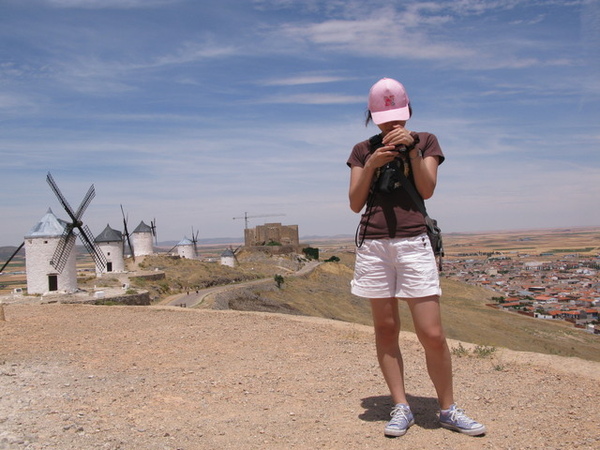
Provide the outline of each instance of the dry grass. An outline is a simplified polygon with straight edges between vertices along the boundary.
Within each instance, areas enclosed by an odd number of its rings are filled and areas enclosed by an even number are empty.
[[[313,316],[370,325],[372,321],[368,301],[352,296],[349,291],[354,261],[353,243],[334,240],[311,245],[321,249],[321,261],[333,256],[340,258],[340,262],[324,263],[309,275],[302,277],[290,276],[299,267],[297,257],[274,257],[242,251],[238,256],[241,264],[234,269],[219,264],[165,257],[147,257],[138,263],[140,268],[151,271],[157,269],[165,272],[167,278],[162,281],[135,280],[133,286],[150,290],[152,298],[157,299],[188,290],[261,278],[273,279],[275,275],[283,276],[282,288],[277,288],[275,281],[254,287],[234,290],[206,302],[202,307],[210,308],[264,311]],[[558,321],[549,322],[502,311],[486,306],[494,295],[491,291],[452,280],[442,279],[442,311],[447,337],[484,346],[504,347],[509,349],[565,356],[574,356],[593,361],[600,361],[600,338]],[[596,252],[600,243],[600,234],[597,229],[581,230],[553,230],[541,232],[522,232],[475,235],[450,234],[445,239],[447,253],[499,250],[506,251],[517,248],[534,253],[554,250],[567,251],[594,248]],[[412,321],[406,305],[400,304],[404,330],[413,331]],[[94,279],[88,283],[99,283]]]
[[[442,310],[444,325],[448,338],[480,345],[564,356],[573,356],[600,362],[600,338],[575,328],[570,324],[557,321],[545,321],[499,310],[486,305],[494,303],[490,298],[495,295],[492,291],[452,280],[442,278]],[[363,324],[372,324],[368,301],[349,294],[349,285],[352,278],[353,256],[343,252],[338,254],[340,262],[324,263],[307,277],[285,277],[281,290],[276,287],[275,282],[227,294],[226,304],[230,302],[230,309],[269,311],[307,315]],[[406,305],[402,302],[400,307],[404,330],[414,331],[410,314]],[[330,253],[323,253],[321,259],[329,257]]]

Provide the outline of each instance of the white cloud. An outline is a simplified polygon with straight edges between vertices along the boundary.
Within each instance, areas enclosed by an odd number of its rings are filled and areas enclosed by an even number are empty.
[[[298,75],[291,77],[277,79],[277,78],[270,79],[260,83],[265,86],[285,86],[308,85],[313,84],[334,83],[350,79],[347,77],[312,74],[305,74],[303,75]]]
[[[287,94],[268,96],[256,102],[261,103],[296,104],[320,105],[347,104],[365,103],[365,96],[354,96],[330,94],[321,94],[317,93],[313,94],[309,93],[303,94]]]

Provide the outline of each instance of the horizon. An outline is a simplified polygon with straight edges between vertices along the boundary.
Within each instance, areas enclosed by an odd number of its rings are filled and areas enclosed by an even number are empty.
[[[263,216],[278,216],[277,223],[298,225],[300,235],[353,235],[360,218],[348,206],[349,169],[345,164],[354,145],[379,131],[363,125],[369,87],[382,77],[396,78],[406,86],[414,113],[406,128],[436,134],[445,155],[434,197],[426,202],[429,213],[446,233],[514,229],[591,227],[600,226],[600,209],[593,206],[600,195],[600,0],[458,2],[405,0],[344,1],[225,0],[212,5],[186,0],[29,0],[4,0],[0,5],[0,171],[4,189],[0,190],[0,245],[17,245],[49,208],[62,220],[67,216],[44,179],[49,171],[70,205],[76,208],[92,183],[97,194],[82,218],[96,237],[107,224],[123,232],[120,204],[129,218],[128,228],[156,219],[158,240],[179,241],[194,228],[202,239],[244,235],[243,215],[255,216],[247,226],[261,225]]]
[[[562,232],[577,232],[581,231],[600,232],[600,226],[575,226],[571,227],[533,228],[497,230],[484,230],[464,232],[462,231],[442,232],[443,236],[462,235],[481,235],[527,233]],[[231,244],[243,244],[244,238],[221,236],[223,237],[203,238],[198,238],[198,245],[213,246]],[[353,241],[355,235],[351,234],[337,234],[335,235],[301,235],[299,238],[301,244],[306,244],[309,239],[318,240],[346,240]],[[182,239],[175,240],[162,240],[155,244],[153,248],[160,248],[164,246],[172,246]],[[10,247],[15,248],[21,243],[15,245],[11,244],[0,244],[0,248]],[[83,253],[86,253],[84,245],[77,241],[76,246],[81,249],[84,249]],[[24,252],[23,248],[20,252]],[[4,262],[0,260],[0,263]]]

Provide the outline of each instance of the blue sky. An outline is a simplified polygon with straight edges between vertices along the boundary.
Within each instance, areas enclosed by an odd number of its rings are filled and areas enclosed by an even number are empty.
[[[120,203],[128,213],[130,227],[156,218],[159,240],[179,240],[194,227],[200,238],[243,237],[244,214],[268,217],[250,219],[250,227],[273,221],[299,225],[300,236],[353,234],[359,217],[349,210],[347,195],[349,170],[344,164],[354,144],[376,133],[376,128],[363,126],[369,87],[383,76],[399,79],[408,90],[415,113],[406,128],[436,134],[448,159],[439,170],[438,188],[427,207],[446,232],[600,226],[600,0],[495,0],[485,1],[223,0],[216,2],[184,0],[0,0],[0,212],[0,245],[17,245],[50,206],[59,217],[67,218],[44,179],[49,170],[74,209],[92,183],[98,193],[83,218],[96,235],[108,224],[121,230]]]

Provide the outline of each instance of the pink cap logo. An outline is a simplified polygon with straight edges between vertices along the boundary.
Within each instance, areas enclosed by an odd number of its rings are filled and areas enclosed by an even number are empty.
[[[394,79],[387,78],[383,78],[373,85],[369,93],[368,108],[374,123],[377,124],[394,121],[407,121],[410,117],[409,99],[403,85]]]

